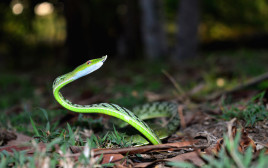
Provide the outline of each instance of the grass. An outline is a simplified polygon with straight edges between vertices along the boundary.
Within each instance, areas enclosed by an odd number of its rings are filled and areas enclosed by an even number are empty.
[[[15,151],[11,154],[5,151],[0,153],[0,168],[5,167],[45,167],[45,166],[52,167],[62,166],[81,167],[109,167],[114,165],[112,164],[102,164],[99,162],[103,159],[101,157],[93,159],[91,149],[96,148],[127,147],[132,146],[130,142],[124,139],[125,135],[120,133],[114,128],[114,131],[108,133],[104,136],[102,138],[98,137],[93,134],[88,138],[82,138],[79,130],[73,131],[73,128],[67,123],[67,128],[59,129],[52,125],[52,128],[48,120],[46,126],[37,126],[35,121],[30,117],[30,119],[34,134],[34,141],[31,142],[35,149],[33,156],[27,155],[26,151]],[[78,160],[71,158],[65,157],[70,153],[68,148],[72,146],[85,146],[84,150],[79,157]],[[42,149],[36,144],[43,141],[46,145],[45,149]],[[55,145],[58,145],[60,150],[56,153]],[[47,113],[44,109],[44,116],[47,117]]]
[[[115,130],[111,135],[107,134],[102,138],[98,138],[94,135],[87,139],[83,141],[79,138],[74,138],[77,137],[77,132],[73,132],[73,131],[70,125],[67,125],[66,133],[60,134],[47,142],[45,149],[41,149],[37,144],[36,141],[32,141],[33,146],[35,147],[35,151],[32,157],[26,154],[26,151],[14,151],[13,155],[10,154],[4,151],[0,153],[0,168],[5,167],[36,167],[38,164],[38,167],[42,167],[46,165],[50,167],[62,166],[71,165],[75,167],[106,167],[113,166],[113,164],[106,164],[102,165],[100,162],[103,157],[93,158],[91,150],[93,148],[100,147],[104,147],[99,144],[107,144],[107,139],[109,143],[115,143],[119,144],[119,147],[127,147],[127,145],[123,145],[124,138]],[[203,158],[207,163],[201,167],[208,168],[218,168],[233,167],[248,168],[252,167],[263,168],[268,166],[268,156],[264,154],[264,150],[257,156],[252,154],[252,149],[250,146],[244,153],[238,152],[239,145],[240,135],[237,135],[233,140],[224,135],[224,146],[221,150],[216,156],[206,155],[202,155]],[[81,146],[85,146],[84,150],[81,154],[77,160],[66,156],[69,154],[68,147],[75,145],[79,145],[78,142],[79,142]],[[190,163],[184,162],[170,162],[166,165],[176,167],[196,167],[195,165]],[[44,136],[36,126],[31,119],[33,128],[35,131],[35,133],[41,137]],[[59,152],[55,152],[55,145],[59,145]],[[39,141],[43,138],[35,139]]]
[[[112,131],[92,134],[84,138],[81,134],[82,129],[89,129],[96,130],[102,126],[103,119],[84,118],[80,116],[75,124],[66,124],[66,126],[59,126],[57,121],[68,112],[64,109],[58,110],[56,107],[56,103],[51,93],[51,84],[53,79],[40,81],[45,85],[37,85],[37,78],[25,75],[21,76],[10,73],[5,75],[1,74],[0,87],[3,91],[0,96],[0,110],[9,113],[0,113],[0,126],[35,137],[33,144],[43,142],[47,144],[47,148],[52,149],[55,144],[59,145],[61,153],[48,153],[40,149],[35,144],[35,154],[31,157],[26,155],[25,152],[15,152],[13,156],[5,152],[0,153],[1,160],[0,167],[12,166],[21,167],[25,166],[30,167],[37,164],[49,164],[49,167],[55,167],[55,165],[72,164],[77,165],[92,165],[105,166],[100,164],[100,159],[93,159],[90,154],[81,155],[78,162],[66,157],[68,153],[68,147],[75,145],[82,146],[87,146],[88,150],[95,148],[130,147],[131,143],[125,139],[126,135],[119,133],[114,127]],[[186,67],[171,66],[165,62],[150,63],[138,62],[125,63],[121,66],[120,73],[114,71],[115,64],[110,63],[103,67],[103,72],[99,72],[91,78],[86,78],[66,89],[68,95],[76,98],[83,94],[81,99],[94,97],[96,95],[103,95],[103,102],[112,102],[128,108],[138,104],[142,104],[147,101],[145,91],[149,91],[159,94],[168,95],[176,99],[176,95],[171,93],[176,89],[161,71],[164,69],[172,75],[186,93],[201,82],[205,83],[205,87],[195,94],[198,98],[219,90],[223,90],[231,88],[239,84],[247,78],[264,72],[268,70],[265,64],[267,60],[267,52],[263,51],[250,51],[242,50],[240,51],[233,51],[214,53],[205,58],[198,59],[193,61],[190,67]],[[263,94],[259,94],[248,102],[241,102],[244,108],[242,110],[236,106],[229,107],[225,101],[222,106],[223,114],[218,117],[228,120],[234,117],[245,121],[247,125],[252,126],[257,122],[267,118],[267,110],[262,103]],[[234,164],[231,157],[228,154],[228,147],[218,154],[220,155],[216,159],[205,156],[210,166],[217,165],[228,166],[227,161],[231,163],[229,166]],[[267,165],[267,157],[262,154],[257,159],[261,164]],[[246,154],[235,153],[242,161],[253,156]],[[268,87],[267,82],[261,82],[256,89],[261,90]],[[225,83],[223,86],[218,86],[217,81],[222,78]],[[19,105],[19,111],[10,110]],[[246,165],[252,165],[256,162],[244,163]],[[177,166],[182,163],[171,163]]]
[[[85,138],[81,138],[80,127],[75,128],[74,126],[72,127],[67,122],[67,128],[57,128],[57,124],[53,124],[51,128],[50,124],[51,125],[47,117],[47,121],[46,126],[37,127],[33,119],[30,117],[31,124],[34,132],[34,137],[38,142],[49,143],[53,141],[54,139],[59,138],[61,139],[61,144],[66,143],[70,145],[71,146],[81,146],[85,145]],[[117,128],[113,127],[113,131],[108,131],[104,136],[100,137],[93,134],[89,135],[91,139],[90,144],[91,144],[96,148],[107,148],[124,147],[128,147],[132,146],[132,142],[125,139],[126,135],[124,133],[120,133],[115,129]],[[43,108],[44,116],[48,117],[47,116],[47,113]],[[94,120],[90,120],[93,121],[94,123]]]
[[[82,138],[79,129],[71,126],[67,124],[66,128],[59,128],[54,124],[50,124],[47,112],[45,109],[41,109],[44,117],[47,123],[42,126],[37,126],[35,121],[30,117],[31,124],[33,129],[35,141],[32,141],[33,146],[35,146],[35,151],[33,156],[28,156],[25,151],[14,151],[14,155],[11,155],[5,151],[0,153],[0,168],[8,166],[23,167],[34,167],[37,165],[41,166],[48,165],[52,167],[68,165],[77,166],[96,166],[98,167],[113,166],[113,164],[100,165],[101,158],[95,158],[91,157],[90,149],[95,148],[129,147],[132,146],[130,142],[125,140],[125,135],[119,132],[115,129],[101,137],[93,134],[88,138]],[[217,157],[207,155],[203,155],[203,159],[208,163],[202,167],[213,167],[217,168],[232,167],[239,167],[237,164],[241,164],[240,167],[255,167],[262,168],[268,166],[268,156],[262,152],[256,159],[252,154],[252,148],[247,149],[244,154],[238,152],[238,146],[239,136],[235,137],[234,141],[230,141],[225,135],[224,141],[226,146],[218,153]],[[84,150],[77,160],[66,157],[69,153],[68,148],[72,146],[85,146]],[[261,93],[251,99],[245,110],[242,114],[246,116],[255,106],[259,107],[258,102],[262,100],[264,93]],[[181,163],[174,162],[170,163],[166,164],[174,167],[196,167],[192,163],[179,162]],[[234,111],[228,110],[224,117],[232,117],[233,114],[237,115]],[[43,142],[47,144],[45,149],[40,149],[37,144],[39,142]],[[60,149],[59,153],[54,152],[56,143]],[[250,117],[249,123],[253,121]],[[49,151],[51,152],[44,152]]]
[[[243,109],[239,108],[240,107],[233,106],[230,108],[226,106],[223,105],[222,108],[223,113],[220,117],[226,120],[229,120],[233,118],[238,118],[236,119],[242,120],[246,122],[246,126],[253,126],[256,122],[261,121],[262,121],[268,117],[268,111],[266,107],[263,103],[263,99],[265,92],[263,92],[251,98],[251,100],[246,103],[240,102],[242,103],[239,103],[243,105]]]
[[[38,121],[39,124],[42,125],[48,124],[48,118],[53,118],[63,116],[68,111],[64,110],[45,110],[41,108],[36,108],[31,110],[31,111],[26,108],[24,110],[18,114],[14,113],[7,115],[4,114],[6,113],[1,113],[0,116],[0,127],[5,128],[12,129],[10,130],[15,130],[18,132],[24,133],[28,135],[34,135],[34,133],[32,129],[31,130],[31,125],[28,123],[31,123],[31,118]],[[54,126],[55,127],[57,127],[58,121],[55,121]],[[47,126],[50,127],[50,125]]]
[[[248,168],[264,168],[268,166],[268,156],[264,154],[264,150],[263,149],[257,157],[253,155],[251,146],[248,147],[244,153],[238,152],[240,136],[241,135],[237,134],[234,140],[233,140],[229,138],[225,134],[224,139],[224,145],[218,154],[213,156],[204,154],[203,153],[202,157],[207,163],[201,167],[208,168],[224,168],[229,167]],[[185,168],[193,168],[198,167],[194,165],[194,164],[186,162],[169,162],[168,164],[169,166]]]
[[[66,156],[70,153],[67,149],[68,144],[64,143],[65,144],[61,144],[62,139],[58,138],[54,139],[54,140],[47,144],[45,149],[43,149],[39,148],[37,144],[33,141],[33,146],[35,146],[35,151],[33,155],[34,156],[30,156],[26,155],[26,151],[14,151],[12,155],[4,151],[0,153],[0,168],[9,167],[27,167],[31,168],[40,167],[59,167],[57,166],[64,167],[102,167],[113,166],[113,164],[102,164],[100,163],[102,158],[101,157],[97,158],[93,158],[92,155],[91,149],[92,149],[91,141],[87,139],[87,143],[85,144],[85,148],[77,160],[73,158],[68,157]],[[60,149],[58,152],[54,152],[55,150],[54,146],[58,144]],[[52,152],[47,152],[47,151],[51,151]]]
[[[112,131],[107,132],[104,136],[100,137],[101,136],[95,136],[94,134],[92,135],[94,142],[98,148],[117,148],[130,147],[134,145],[134,144],[130,143],[132,142],[126,139],[126,134],[118,132],[114,126],[114,130]]]

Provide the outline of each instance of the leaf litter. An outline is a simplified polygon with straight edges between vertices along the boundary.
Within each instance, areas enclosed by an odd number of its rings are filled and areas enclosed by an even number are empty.
[[[174,100],[183,104],[178,110],[181,120],[181,128],[160,145],[150,145],[137,147],[115,148],[90,148],[91,154],[90,162],[99,165],[113,163],[109,166],[120,167],[142,167],[162,165],[165,166],[169,163],[186,162],[198,167],[208,164],[208,160],[204,159],[205,154],[214,158],[218,158],[222,150],[228,151],[229,139],[235,141],[236,136],[239,135],[238,145],[235,146],[240,153],[245,154],[250,147],[252,150],[253,160],[257,158],[264,149],[264,154],[268,154],[268,144],[267,133],[268,122],[266,118],[249,125],[246,121],[239,119],[232,120],[232,118],[222,120],[218,116],[223,114],[222,101],[232,97],[232,102],[223,106],[230,108],[235,107],[241,111],[247,109],[248,104],[240,104],[237,102],[247,102],[259,92],[246,89],[267,79],[266,73],[251,80],[247,83],[236,87],[228,91],[214,92],[210,95],[204,98],[197,97],[193,96],[205,87],[203,83],[198,84],[189,91],[182,90],[180,85],[176,84],[174,78],[166,72],[164,73],[174,86],[176,94],[161,94],[151,91],[146,91],[144,95],[149,101],[170,100]],[[57,153],[67,159],[64,161],[60,159],[58,166],[64,167],[72,165],[79,160],[86,148],[85,146],[70,146],[64,155],[61,148],[56,144],[53,146],[53,150],[47,148],[48,144],[40,142],[36,144],[33,138],[15,131],[10,134],[10,131],[3,131],[0,135],[0,139],[2,143],[1,152],[6,151],[12,155],[15,151],[26,151],[26,155],[32,155],[37,151],[45,151],[47,153]],[[81,98],[73,101],[83,104],[88,104],[88,102],[107,102],[111,94],[106,95],[96,96],[90,91],[84,91]],[[78,117],[71,112],[55,119],[62,121],[62,125],[67,122],[74,124]],[[263,98],[259,103],[262,103],[267,111],[267,103],[268,97],[266,91]],[[133,89],[132,94],[137,99],[139,95],[139,92]],[[234,159],[235,164],[239,167],[243,165],[239,160]],[[39,161],[44,165],[50,160],[46,157],[43,157],[43,162]],[[16,106],[16,114],[24,109],[19,106]],[[235,158],[235,152],[229,151],[229,156]],[[60,106],[54,105],[51,109],[60,109]],[[109,117],[104,118],[103,122],[109,120]],[[50,101],[43,101],[47,104]],[[9,109],[8,113],[13,113]]]

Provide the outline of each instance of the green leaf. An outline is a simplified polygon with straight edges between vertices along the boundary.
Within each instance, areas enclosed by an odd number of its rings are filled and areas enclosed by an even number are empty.
[[[39,108],[43,113],[47,121],[48,121],[48,114],[46,110],[42,108]]]
[[[46,131],[50,131],[50,124],[51,123],[47,122],[46,127]]]
[[[71,145],[75,145],[75,136],[70,125],[67,123],[67,126],[69,134],[69,139],[68,141]]]
[[[250,147],[246,150],[245,155],[243,161],[245,167],[249,167],[250,164],[252,159],[252,153],[253,151],[252,146],[248,146]]]
[[[62,141],[62,138],[55,138],[57,139],[53,139],[52,142],[51,142],[46,145],[46,149],[49,150],[55,145],[58,144]]]
[[[37,129],[35,124],[31,117],[30,118],[31,124],[36,135],[39,136],[40,136],[38,129]]]

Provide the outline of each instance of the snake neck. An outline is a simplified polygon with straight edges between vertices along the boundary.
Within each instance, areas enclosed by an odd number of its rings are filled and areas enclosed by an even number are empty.
[[[53,88],[53,93],[59,91],[61,88],[75,80],[73,78],[73,73],[71,72],[69,73],[68,73],[64,75],[58,77],[54,80],[52,88]]]
[[[73,106],[73,104],[68,100],[64,98],[60,92],[60,89],[66,85],[72,82],[73,81],[74,81],[72,76],[72,72],[71,72],[69,73],[68,73],[64,75],[58,77],[54,80],[53,85],[53,94],[56,100],[63,106],[68,109],[70,108],[67,108]]]

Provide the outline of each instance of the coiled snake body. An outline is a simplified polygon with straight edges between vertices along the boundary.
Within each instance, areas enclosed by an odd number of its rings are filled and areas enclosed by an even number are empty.
[[[56,78],[53,84],[53,93],[56,100],[64,107],[69,110],[80,113],[100,113],[112,116],[120,119],[124,121],[134,127],[153,144],[161,144],[161,139],[166,138],[170,134],[175,131],[179,124],[179,117],[177,113],[177,104],[168,102],[158,102],[150,103],[140,106],[134,107],[133,112],[123,107],[121,107],[115,104],[108,103],[104,103],[88,105],[82,105],[74,104],[68,100],[63,97],[59,90],[63,87],[69,83],[74,81],[79,78],[89,74],[98,69],[102,66],[107,57],[106,55],[101,58],[90,60],[83,64],[79,66],[71,72]],[[169,117],[171,118],[164,130],[160,129],[153,130],[142,120],[148,119],[155,118],[158,117]],[[147,140],[143,138],[142,140],[138,138],[139,144],[148,144]]]

